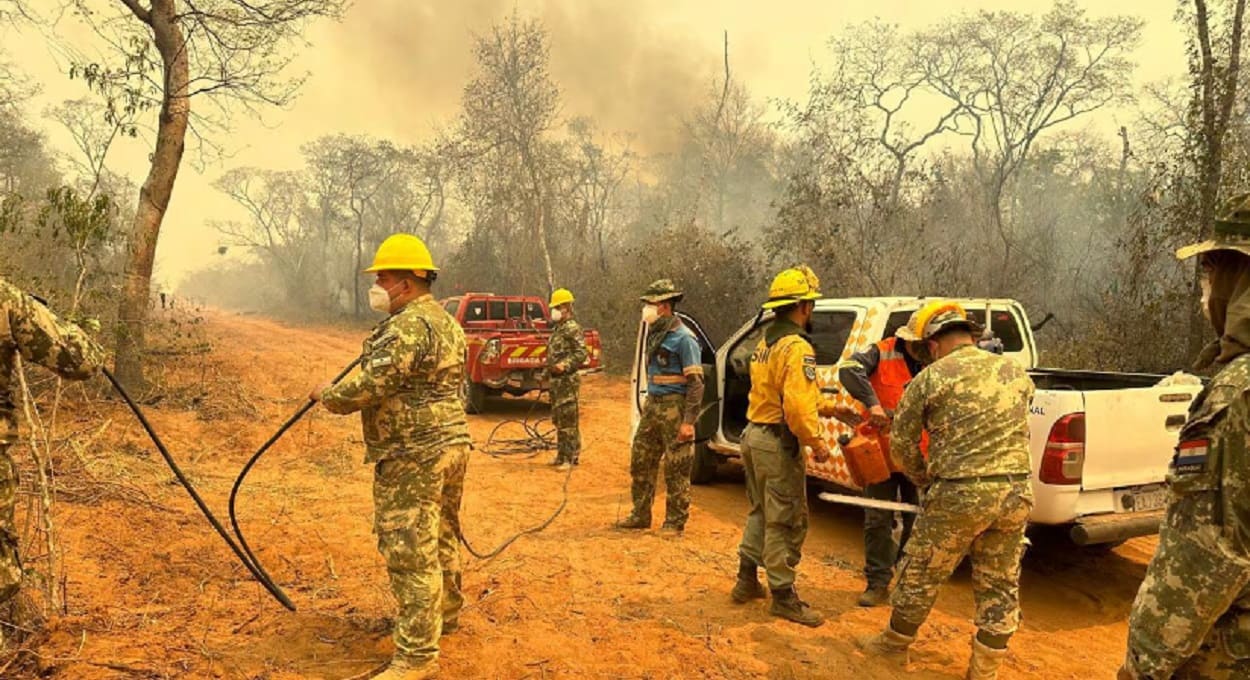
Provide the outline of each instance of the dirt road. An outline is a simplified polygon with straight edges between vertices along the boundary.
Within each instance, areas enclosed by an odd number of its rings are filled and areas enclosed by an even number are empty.
[[[248,577],[168,474],[138,427],[115,402],[92,402],[69,408],[65,426],[100,436],[84,455],[96,478],[117,480],[125,494],[108,487],[57,506],[67,558],[68,613],[52,621],[49,634],[0,676],[75,678],[346,678],[366,672],[388,659],[391,600],[381,559],[371,537],[370,469],[363,465],[358,421],[318,411],[299,425],[261,462],[244,491],[239,514],[257,553],[300,608],[288,614]],[[764,604],[734,606],[727,597],[737,568],[735,552],[745,507],[743,489],[731,469],[718,484],[696,488],[690,525],[681,539],[616,532],[608,526],[628,511],[628,383],[597,376],[584,384],[583,464],[570,479],[568,509],[546,532],[522,539],[494,562],[470,560],[464,583],[468,601],[461,631],[443,641],[443,664],[447,678],[893,678],[899,671],[859,656],[852,637],[880,629],[889,611],[857,609],[862,553],[859,512],[816,502],[799,585],[802,596],[830,616],[816,631],[769,618]],[[358,352],[359,333],[334,329],[289,327],[258,318],[212,312],[203,326],[213,353],[172,361],[163,374],[170,396],[150,410],[150,418],[221,517],[233,477],[254,448],[299,405],[311,386],[332,375]],[[1002,678],[1112,678],[1123,652],[1127,612],[1155,543],[1139,539],[1106,553],[1041,542],[1028,554],[1023,584],[1025,619]],[[476,451],[469,470],[464,515],[468,539],[483,549],[546,517],[560,502],[563,476],[544,465],[548,456],[495,458]],[[946,588],[918,643],[908,678],[958,678],[966,665],[973,607],[966,569]],[[499,401],[490,415],[471,419],[474,437],[483,442],[497,422],[527,414],[530,402]]]

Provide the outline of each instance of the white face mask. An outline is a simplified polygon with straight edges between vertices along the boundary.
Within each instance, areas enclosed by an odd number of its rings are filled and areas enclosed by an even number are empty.
[[[381,313],[390,313],[391,301],[390,295],[386,289],[375,283],[368,291],[370,308]]]
[[[564,314],[560,309],[556,308],[551,310],[551,318],[554,322],[558,322],[564,319]]]
[[[654,324],[660,317],[659,310],[657,306],[653,304],[646,304],[642,309],[642,319],[645,324]]]
[[[1210,317],[1209,303],[1211,290],[1211,285],[1209,276],[1205,275],[1200,278],[1201,291],[1202,291],[1200,305],[1201,303],[1201,311],[1205,318],[1209,321]]]

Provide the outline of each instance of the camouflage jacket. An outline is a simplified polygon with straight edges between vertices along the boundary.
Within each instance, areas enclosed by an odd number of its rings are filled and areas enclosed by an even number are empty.
[[[1192,404],[1187,422],[1181,431],[1177,448],[1168,475],[1170,494],[1169,515],[1183,514],[1169,522],[1176,526],[1183,526],[1189,539],[1203,543],[1213,551],[1250,560],[1250,444],[1247,440],[1250,436],[1250,354],[1242,354],[1224,366]]]
[[[1031,469],[1028,411],[1035,387],[1024,370],[1013,361],[970,345],[959,348],[922,370],[908,386],[897,409],[891,431],[891,453],[897,465],[911,478],[925,484],[938,479],[952,479],[1001,474],[1030,475]],[[930,438],[927,463],[920,450],[921,431],[927,431]]]
[[[329,411],[340,414],[361,411],[367,462],[406,456],[424,457],[436,455],[449,446],[470,444],[465,412],[459,395],[466,356],[466,340],[460,325],[429,295],[410,303],[378,325],[364,343],[360,371],[322,393],[322,402]]]
[[[104,360],[104,351],[80,327],[60,320],[44,306],[3,279],[0,279],[0,446],[17,441],[18,429],[14,373],[18,354],[25,360],[45,367],[68,379],[86,379],[99,369]]]
[[[577,372],[585,363],[589,356],[582,327],[572,318],[567,318],[557,323],[551,335],[548,339],[546,361],[549,369],[560,366],[564,369],[564,373],[554,377],[575,376]]]

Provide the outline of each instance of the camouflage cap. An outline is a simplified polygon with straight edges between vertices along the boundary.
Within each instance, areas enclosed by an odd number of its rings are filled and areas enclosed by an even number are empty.
[[[898,328],[895,333],[896,337],[907,342],[917,342],[922,341],[914,329],[920,324],[924,307],[913,312],[906,323]]]
[[[1177,250],[1176,255],[1181,261],[1208,252],[1220,250],[1231,250],[1250,256],[1250,193],[1241,193],[1225,201],[1213,225],[1212,239],[1188,245]]]
[[[675,285],[671,279],[660,279],[651,283],[644,292],[640,299],[644,302],[654,304],[671,300],[677,301],[682,299],[684,295]]]
[[[948,310],[940,313],[931,318],[925,327],[924,332],[924,337],[926,340],[946,330],[956,327],[962,327],[969,331],[973,331],[976,326],[975,322],[956,310]]]

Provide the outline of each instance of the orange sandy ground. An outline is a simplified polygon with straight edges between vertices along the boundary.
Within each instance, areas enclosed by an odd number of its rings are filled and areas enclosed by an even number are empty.
[[[371,470],[363,464],[358,420],[316,412],[295,427],[255,470],[240,502],[242,523],[260,557],[300,608],[288,614],[249,578],[173,480],[133,419],[114,400],[68,409],[64,426],[86,432],[112,420],[86,456],[150,496],[154,505],[104,499],[87,505],[61,501],[57,510],[68,565],[68,614],[54,619],[44,637],[5,672],[9,677],[104,678],[347,678],[368,672],[389,658],[392,603],[381,558],[371,537]],[[768,617],[764,602],[738,607],[729,601],[745,504],[740,474],[728,465],[720,483],[695,489],[691,520],[684,538],[622,533],[608,527],[628,509],[629,385],[618,378],[592,377],[583,386],[583,465],[572,477],[568,509],[546,532],[523,539],[493,562],[469,561],[464,579],[467,602],[460,631],[442,643],[442,667],[447,678],[894,678],[902,671],[858,654],[852,639],[881,629],[889,609],[860,610],[862,546],[859,511],[816,501],[799,584],[801,595],[830,617],[815,631]],[[170,399],[148,410],[152,421],[224,522],[229,485],[248,455],[300,404],[305,393],[356,355],[361,333],[329,328],[290,327],[256,317],[210,312],[203,326],[214,351],[165,367],[166,384],[209,395],[195,406]],[[1127,614],[1155,541],[1141,538],[1111,551],[1082,551],[1051,540],[1030,550],[1023,577],[1024,623],[1001,678],[1112,678],[1123,654]],[[544,465],[549,458],[493,458],[478,451],[470,464],[463,514],[466,534],[481,549],[547,516],[559,501],[562,476]],[[917,643],[907,678],[959,678],[966,666],[973,608],[966,566],[950,582]],[[499,399],[489,415],[470,418],[474,438],[483,442],[496,422],[528,413],[531,402]]]

